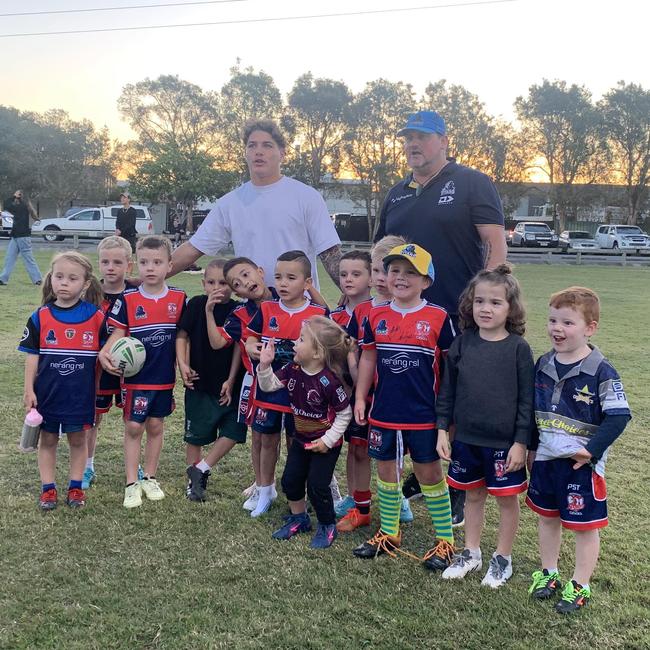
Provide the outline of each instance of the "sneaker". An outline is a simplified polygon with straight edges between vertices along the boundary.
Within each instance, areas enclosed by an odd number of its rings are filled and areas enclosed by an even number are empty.
[[[257,504],[251,512],[251,517],[256,518],[266,513],[277,497],[277,492],[274,485],[272,485],[270,490],[265,492],[266,488],[262,487],[258,489],[258,495]]]
[[[162,500],[165,496],[158,482],[155,478],[144,478],[140,483],[142,491],[149,500],[155,501]]]
[[[411,523],[414,519],[414,517],[408,500],[403,496],[400,510],[400,514],[399,519],[400,523]]]
[[[243,506],[244,510],[253,511],[257,506],[259,498],[259,489],[256,485],[252,493],[244,503]]]
[[[353,497],[347,494],[335,507],[335,513],[337,520],[347,515],[349,511],[355,507],[355,503]]]
[[[94,469],[86,467],[83,474],[82,481],[82,489],[84,490],[88,489],[95,480],[96,475]]]
[[[341,495],[338,482],[335,476],[333,475],[329,486],[332,497],[334,504],[339,504],[343,499],[342,495]]]
[[[317,531],[310,544],[310,548],[315,549],[322,549],[329,548],[337,537],[337,529],[335,524],[323,525],[325,524],[318,524]]]
[[[6,286],[7,282],[6,284],[5,282],[0,280],[0,286]]]
[[[192,465],[187,468],[186,472],[189,479],[189,492],[188,497],[189,501],[202,502],[206,501],[206,492],[208,479],[211,474],[210,470],[203,472],[194,465]]]
[[[465,548],[460,554],[455,555],[451,563],[443,572],[441,577],[444,579],[461,579],[463,578],[472,571],[479,571],[482,567],[482,560],[480,555],[476,557],[472,555],[469,549]]]
[[[41,493],[39,500],[39,508],[44,511],[54,510],[57,506],[58,495],[56,490],[57,489],[53,488]]]
[[[283,518],[286,523],[283,526],[272,533],[273,539],[287,540],[297,534],[311,531],[312,529],[311,521],[309,517],[305,512],[297,515],[291,514]]]
[[[130,485],[126,486],[125,490],[125,494],[123,504],[124,508],[133,508],[138,507],[142,505],[142,490],[139,481]]]
[[[404,480],[402,487],[402,492],[405,498],[409,499],[422,497],[421,487],[414,473],[412,473]]]
[[[78,488],[70,488],[67,494],[66,503],[69,507],[74,508],[79,508],[85,506],[85,494],[83,490]]]
[[[559,578],[559,573],[555,571],[550,573],[545,569],[542,571],[535,571],[532,575],[533,582],[529,588],[528,593],[537,599],[549,599],[562,588],[562,585]]]
[[[143,469],[141,465],[138,465],[138,467],[137,480],[140,481],[144,480],[144,473]]]
[[[42,285],[42,281],[40,280],[37,281],[33,283],[36,286],[40,286]]]
[[[242,496],[249,498],[254,492],[257,487],[256,483],[254,481],[249,487],[245,488],[242,492]]]
[[[353,554],[357,557],[366,559],[373,558],[379,555],[386,553],[391,557],[395,557],[395,551],[401,544],[401,533],[397,536],[387,535],[380,529],[371,539],[353,549]]]
[[[452,515],[452,528],[460,527],[464,525],[465,491],[451,488],[449,490]]]
[[[340,519],[336,525],[336,530],[340,532],[350,532],[362,526],[368,526],[371,522],[371,518],[370,514],[361,514],[357,507],[352,507],[345,516]]]
[[[490,587],[496,589],[504,585],[508,579],[512,576],[512,563],[502,556],[495,553],[490,560],[488,570],[481,583],[481,585]]]
[[[555,608],[556,612],[564,614],[572,613],[582,608],[588,604],[591,596],[591,592],[589,587],[583,587],[574,580],[570,580],[565,586],[562,592],[561,600],[556,604]]]
[[[450,566],[454,558],[455,552],[453,544],[445,540],[440,539],[435,542],[434,547],[425,553],[423,560],[424,566],[428,569],[434,571],[444,571]]]

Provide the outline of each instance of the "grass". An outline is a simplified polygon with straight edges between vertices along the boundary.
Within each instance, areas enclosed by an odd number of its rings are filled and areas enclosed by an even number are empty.
[[[350,551],[374,529],[340,537],[331,549],[317,553],[308,549],[309,535],[282,544],[269,536],[286,511],[282,496],[265,519],[253,521],[241,508],[240,492],[250,481],[248,446],[238,446],[212,475],[208,502],[202,506],[185,501],[181,406],[166,424],[166,438],[159,475],[168,498],[130,512],[122,508],[123,467],[119,416],[113,411],[102,426],[97,453],[98,482],[90,489],[87,508],[75,513],[62,507],[44,517],[36,507],[39,485],[35,454],[18,454],[16,446],[24,413],[21,405],[23,358],[15,349],[28,315],[39,304],[39,294],[18,266],[9,286],[1,288],[0,396],[0,531],[0,648],[8,648],[359,648],[522,648],[571,647],[650,648],[647,614],[650,603],[645,587],[650,579],[646,436],[650,403],[645,380],[650,362],[646,321],[650,308],[649,269],[521,265],[516,271],[523,285],[529,310],[529,340],[537,356],[548,348],[544,327],[548,294],[569,284],[585,284],[599,291],[603,304],[603,324],[595,340],[622,374],[635,418],[614,448],[608,466],[610,525],[602,534],[602,557],[592,583],[594,596],[591,606],[574,618],[560,618],[549,604],[530,603],[526,596],[530,573],[538,567],[534,515],[524,507],[514,554],[515,574],[507,586],[495,594],[479,587],[480,574],[459,583],[445,583],[408,558],[360,561]],[[431,527],[422,503],[414,503],[415,523],[403,527],[405,548],[420,555],[431,545]],[[496,535],[495,507],[491,502],[482,546],[486,557],[493,551]],[[566,577],[572,568],[572,536],[565,535],[560,568]],[[67,484],[67,445],[61,441],[57,473],[59,485]],[[184,274],[173,281],[193,295],[200,291],[199,277]],[[36,252],[41,268],[46,268],[50,253]],[[326,284],[326,296],[336,299],[332,285]],[[182,391],[177,388],[177,402],[182,405]]]

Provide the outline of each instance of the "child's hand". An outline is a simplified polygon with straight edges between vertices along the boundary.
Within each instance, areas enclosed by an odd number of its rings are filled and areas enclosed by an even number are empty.
[[[232,399],[232,383],[230,380],[226,380],[222,385],[220,393],[219,404],[223,406],[230,406]]]
[[[226,296],[228,289],[224,287],[212,290],[208,295],[205,309],[211,313],[213,309],[216,304],[222,304],[226,302]]]
[[[190,389],[194,389],[193,382],[199,379],[198,373],[185,363],[179,363],[179,368],[181,375],[182,380],[185,386]]]
[[[366,410],[366,406],[365,399],[359,400],[358,398],[355,402],[354,411],[354,416],[355,420],[358,425],[362,426],[367,424],[367,420],[365,414]]]
[[[37,398],[33,389],[25,389],[24,394],[23,401],[25,408],[26,412],[32,409],[37,407]]]
[[[110,374],[117,376],[122,376],[122,372],[113,364],[113,359],[111,355],[109,350],[103,349],[99,352],[98,358],[101,365],[104,370]]]
[[[305,444],[305,450],[311,451],[317,453],[326,453],[330,450],[322,439],[319,439],[313,442]]]
[[[536,451],[529,450],[527,454],[527,458],[526,463],[529,476],[532,471],[533,464],[535,460],[536,455]]]
[[[259,360],[262,347],[262,344],[256,339],[250,336],[246,341],[245,346],[246,352],[252,360]]]
[[[275,349],[274,340],[272,337],[267,343],[262,346],[259,356],[259,365],[260,369],[265,370],[272,365],[272,363],[275,357]]]
[[[436,450],[440,458],[447,461],[447,462],[451,462],[451,447],[449,441],[449,435],[447,430],[442,429],[438,429],[438,434],[437,441]]]
[[[586,464],[590,463],[592,455],[586,448],[582,447],[571,458],[577,462],[573,465],[573,469],[576,470]]]
[[[521,443],[514,443],[509,449],[506,461],[505,469],[505,473],[515,472],[523,468],[526,462],[526,446]]]

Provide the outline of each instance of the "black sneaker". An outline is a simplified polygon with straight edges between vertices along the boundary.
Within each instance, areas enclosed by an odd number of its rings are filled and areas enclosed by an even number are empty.
[[[555,595],[562,587],[561,583],[559,579],[559,574],[556,572],[549,573],[545,568],[543,571],[535,571],[532,575],[533,582],[529,588],[528,593],[533,597],[541,600],[548,599]]]
[[[452,515],[452,528],[463,526],[464,524],[465,491],[449,487],[449,490]]]
[[[413,472],[404,480],[402,487],[403,496],[408,499],[422,496],[420,485],[417,478]]]
[[[586,606],[591,596],[591,592],[589,587],[584,587],[573,580],[566,584],[562,593],[562,597],[555,607],[556,612],[564,614],[572,613]]]
[[[353,554],[357,557],[366,559],[370,559],[382,554],[386,553],[392,557],[395,557],[395,551],[401,544],[401,534],[396,537],[388,535],[379,530],[371,539],[353,549]]]
[[[210,471],[203,472],[194,465],[190,465],[187,469],[186,472],[190,482],[188,498],[190,501],[203,502],[206,500],[206,492],[208,479],[210,475]]]
[[[423,558],[423,563],[426,568],[432,571],[443,571],[449,567],[453,561],[455,553],[454,545],[446,540],[438,539],[434,547],[427,552]]]

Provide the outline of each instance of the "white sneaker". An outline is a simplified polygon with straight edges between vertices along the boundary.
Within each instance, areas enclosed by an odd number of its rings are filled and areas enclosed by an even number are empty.
[[[245,502],[244,501],[243,507],[245,510],[252,511],[256,508],[258,503],[259,497],[259,488],[256,484],[251,494]]]
[[[480,584],[496,589],[504,585],[508,579],[512,576],[512,563],[502,556],[495,553],[490,560],[488,571]]]
[[[258,488],[258,501],[256,507],[251,512],[251,517],[256,518],[267,512],[273,502],[277,497],[277,493],[274,485]]]
[[[460,554],[454,556],[451,565],[444,570],[441,577],[444,579],[463,579],[469,572],[480,570],[482,567],[482,560],[480,555],[477,557],[472,555],[469,549],[465,548]]]
[[[146,479],[145,477],[140,483],[141,488],[145,495],[148,499],[153,501],[162,500],[165,496],[157,480],[152,478]]]
[[[133,508],[141,506],[142,504],[141,488],[139,482],[136,482],[126,487],[125,490],[123,505],[126,508]]]
[[[255,491],[257,487],[257,485],[255,482],[246,488],[242,491],[242,496],[249,498],[252,496]]]

